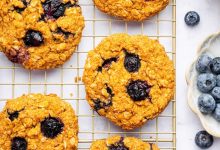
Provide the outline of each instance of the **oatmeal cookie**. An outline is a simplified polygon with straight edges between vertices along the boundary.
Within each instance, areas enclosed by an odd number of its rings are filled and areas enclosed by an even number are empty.
[[[77,0],[0,0],[0,51],[4,52],[8,59],[15,63],[22,64],[25,68],[30,69],[48,69],[57,67],[62,64],[69,59],[75,50],[80,41],[82,33],[84,26],[84,18],[82,15],[80,6],[77,4]]]
[[[155,144],[149,143],[144,142],[139,139],[132,137],[125,137],[125,138],[118,136],[113,136],[106,139],[100,140],[96,140],[98,141],[93,142],[90,148],[90,150],[159,150],[159,149]]]
[[[133,129],[142,125],[149,120],[154,118],[161,113],[172,99],[174,95],[175,81],[174,83],[175,73],[173,63],[167,56],[163,46],[156,40],[152,40],[145,36],[140,35],[134,36],[130,36],[126,34],[115,34],[103,40],[94,50],[89,52],[85,67],[83,78],[86,89],[87,99],[92,108],[102,116],[105,116],[117,125],[127,130]]]
[[[169,4],[169,0],[93,0],[98,9],[110,15],[111,15],[122,18],[125,20],[128,20],[133,21],[131,20],[141,21],[146,19],[157,14],[162,10]]]
[[[0,150],[50,150],[76,150],[78,142],[78,125],[77,118],[71,106],[67,103],[63,101],[55,95],[49,95],[45,96],[40,94],[31,94],[29,95],[25,95],[16,99],[8,100],[4,109],[0,114]]]

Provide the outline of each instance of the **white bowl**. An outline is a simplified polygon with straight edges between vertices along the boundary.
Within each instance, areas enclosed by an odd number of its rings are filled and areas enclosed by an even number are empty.
[[[202,124],[206,131],[210,133],[212,135],[218,137],[220,137],[220,122],[216,121],[212,115],[205,115],[200,112],[198,106],[198,98],[201,93],[197,88],[197,77],[199,73],[196,70],[195,65],[197,60],[201,55],[205,53],[212,57],[212,58],[216,57],[220,57],[220,33],[218,33],[210,36],[203,42],[198,51],[196,57],[195,61],[192,63],[186,73],[186,79],[188,86],[188,104],[193,111],[197,114]]]

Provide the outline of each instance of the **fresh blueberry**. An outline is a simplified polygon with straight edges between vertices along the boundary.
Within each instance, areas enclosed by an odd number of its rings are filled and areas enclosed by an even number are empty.
[[[220,87],[220,75],[217,75],[216,79],[217,85],[218,86]]]
[[[220,57],[217,57],[215,58],[211,61],[209,66],[211,71],[215,74],[220,74]]]
[[[214,87],[211,92],[211,94],[213,97],[214,98],[217,100],[220,99],[220,87]]]
[[[216,76],[210,73],[202,73],[204,74],[200,74],[197,79],[197,86],[200,91],[206,93],[212,90],[216,85]]]
[[[197,133],[195,139],[195,141],[196,145],[202,149],[206,149],[212,146],[214,141],[213,136],[208,133],[205,131],[201,131]]]
[[[213,112],[216,106],[216,103],[214,99],[211,95],[207,94],[203,94],[199,96],[198,101],[198,106],[200,111],[205,114],[209,114]]]
[[[207,72],[209,68],[209,63],[211,62],[212,58],[207,55],[201,55],[198,60],[196,64],[196,68],[198,72],[203,73]]]
[[[11,150],[27,150],[27,142],[24,138],[20,137],[14,137],[11,142]]]
[[[134,80],[136,81],[131,81],[127,87],[127,92],[131,98],[135,101],[139,101],[144,100],[147,98],[151,98],[150,97],[149,95],[151,86],[148,85],[146,81],[138,80]]]
[[[215,110],[213,114],[213,116],[216,120],[220,122],[220,104],[217,104]]]
[[[43,42],[44,40],[42,35],[41,32],[33,30],[28,30],[26,33],[24,40],[25,45],[30,46],[41,46],[39,45],[43,44]]]
[[[184,20],[185,18],[185,23],[190,26],[194,26],[198,24],[200,21],[200,17],[198,13],[194,11],[189,11],[185,16]]]
[[[124,66],[127,71],[133,73],[133,72],[137,72],[141,66],[141,62],[139,56],[135,54],[129,53],[126,52],[126,54],[124,62]]]
[[[60,119],[52,117],[47,117],[49,118],[44,118],[46,119],[42,121],[41,124],[41,131],[45,137],[50,138],[54,138],[63,131],[64,125]]]

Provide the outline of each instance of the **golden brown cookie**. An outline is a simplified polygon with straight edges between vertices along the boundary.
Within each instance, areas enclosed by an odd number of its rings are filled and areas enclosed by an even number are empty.
[[[83,78],[86,87],[87,99],[92,108],[102,116],[105,116],[117,125],[127,130],[133,129],[142,125],[149,120],[153,119],[161,113],[172,99],[174,95],[175,82],[174,81],[174,67],[172,62],[167,56],[163,46],[156,40],[149,39],[148,37],[139,35],[135,36],[130,36],[126,34],[115,34],[106,38],[93,50],[89,52],[85,67]]]
[[[157,14],[162,10],[169,4],[169,0],[93,0],[98,9],[110,15],[111,15],[122,18],[122,19],[127,20],[132,20],[141,21],[146,19]]]
[[[113,136],[106,139],[100,140],[96,140],[98,141],[93,142],[90,148],[90,150],[159,150],[159,149],[155,144],[144,142],[142,140],[132,137],[125,137],[125,138],[118,136]]]
[[[82,15],[80,6],[77,4],[77,0],[0,0],[0,51],[3,51],[6,55],[12,62],[22,64],[25,68],[30,69],[48,69],[57,67],[62,64],[69,59],[75,50],[80,41],[82,33],[84,26],[84,19]]]
[[[45,96],[40,94],[31,94],[29,95],[25,95],[16,99],[8,100],[4,109],[2,113],[0,113],[0,150],[64,150],[76,150],[78,142],[78,125],[77,118],[70,104],[63,101],[55,95],[49,95]]]

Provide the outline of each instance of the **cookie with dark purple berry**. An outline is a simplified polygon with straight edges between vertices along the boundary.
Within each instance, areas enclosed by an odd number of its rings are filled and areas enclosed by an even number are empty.
[[[173,63],[169,58],[166,53],[163,46],[156,40],[149,39],[148,37],[139,35],[135,36],[130,36],[126,34],[115,34],[106,38],[93,50],[89,52],[85,67],[83,79],[86,89],[87,99],[92,108],[100,115],[106,117],[117,125],[127,130],[133,129],[142,125],[149,120],[154,118],[159,115],[173,98],[175,85],[174,79],[175,73]]]
[[[92,0],[94,1],[94,3],[99,10],[110,15],[121,18],[125,20],[131,21],[135,20],[136,21],[141,21],[153,16],[157,14],[164,9],[169,4],[169,0]]]
[[[77,4],[77,0],[1,0],[0,3],[0,51],[4,52],[8,59],[14,63],[18,63],[22,65],[28,69],[49,69],[57,67],[65,63],[71,56],[75,50],[80,41],[82,35],[82,31],[84,27],[84,18],[82,14],[80,6]]]
[[[113,136],[106,139],[98,140],[93,142],[90,148],[90,150],[159,150],[159,149],[155,144],[144,142],[142,140],[132,137],[126,137],[124,138],[120,136]]]
[[[28,95],[24,95],[18,98],[12,100],[8,100],[3,110],[0,114],[0,149],[5,150],[32,150],[36,149],[41,150],[76,150],[78,143],[78,122],[73,109],[72,109],[71,105],[61,100],[60,98],[53,94],[49,95],[33,94]]]

